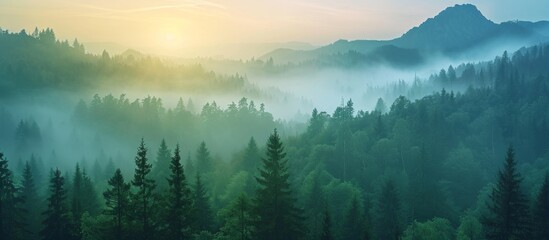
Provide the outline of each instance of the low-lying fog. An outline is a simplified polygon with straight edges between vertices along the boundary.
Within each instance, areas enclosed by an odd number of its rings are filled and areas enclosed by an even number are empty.
[[[7,99],[0,101],[0,123],[2,134],[0,138],[1,150],[15,160],[27,161],[32,154],[41,157],[43,161],[54,158],[62,168],[71,168],[75,161],[86,159],[88,166],[97,161],[104,166],[110,159],[121,163],[129,169],[133,166],[133,155],[141,137],[145,138],[150,152],[150,158],[154,159],[160,141],[164,138],[172,149],[176,143],[181,143],[184,155],[193,157],[200,142],[205,140],[213,156],[217,159],[229,161],[238,150],[245,147],[250,137],[254,137],[260,146],[264,144],[271,128],[277,128],[284,137],[297,135],[304,130],[313,108],[331,114],[339,106],[351,99],[354,103],[355,112],[359,110],[370,111],[374,109],[378,98],[383,98],[388,108],[399,94],[412,99],[418,98],[436,91],[440,91],[440,87],[423,84],[420,92],[410,93],[409,89],[416,80],[425,81],[432,75],[451,65],[456,66],[464,62],[476,62],[493,59],[495,55],[501,54],[501,47],[491,55],[488,50],[471,53],[466,61],[462,58],[452,59],[440,57],[432,59],[422,66],[411,69],[398,69],[382,65],[351,69],[327,68],[309,72],[267,74],[239,73],[246,76],[247,85],[238,92],[216,93],[201,93],[194,91],[171,90],[165,91],[146,89],[139,86],[129,86],[125,88],[116,88],[90,89],[85,93],[79,93],[51,91],[34,91],[16,99]],[[149,96],[160,98],[165,113],[156,120],[152,120],[157,126],[146,125],[152,123],[143,120],[145,125],[136,125],[131,121],[141,122],[143,118],[148,118],[147,114],[142,112],[133,119],[126,119],[129,115],[111,117],[107,115],[90,119],[85,124],[74,119],[77,103],[82,99],[89,108],[95,94],[102,98],[112,93],[116,101],[122,94],[131,103],[138,99],[143,99]],[[254,111],[260,109],[263,102],[265,112],[272,114],[247,117],[238,116],[235,121],[231,122],[225,119],[215,124],[196,117],[189,120],[173,119],[166,115],[167,110],[176,108],[180,99],[184,102],[186,110],[196,116],[200,115],[205,104],[215,102],[222,111],[228,111],[229,105],[234,102],[237,107],[241,98],[247,98],[246,106],[254,102]],[[21,121],[36,122],[40,130],[41,144],[24,152],[17,151],[20,140],[18,125]],[[404,83],[408,86],[404,88],[394,87]]]

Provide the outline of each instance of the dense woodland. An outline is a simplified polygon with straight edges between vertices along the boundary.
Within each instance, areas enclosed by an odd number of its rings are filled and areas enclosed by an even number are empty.
[[[521,49],[513,54],[504,53],[492,61],[451,66],[430,77],[410,84],[388,86],[385,91],[402,93],[400,97],[379,99],[374,111],[358,110],[350,98],[332,112],[314,109],[305,127],[290,126],[276,119],[260,104],[245,98],[224,108],[212,101],[199,107],[182,98],[173,109],[165,107],[159,97],[129,99],[124,96],[100,95],[81,100],[71,111],[70,125],[75,128],[67,141],[59,141],[54,128],[32,118],[13,119],[9,109],[0,108],[0,159],[0,236],[7,239],[346,239],[549,239],[549,127],[548,44]],[[49,29],[31,34],[2,32],[0,47],[13,50],[22,41],[55,46],[47,49],[68,54],[49,54],[61,58],[86,56],[88,63],[79,70],[64,65],[52,66],[63,59],[31,63],[0,56],[0,79],[14,79],[18,81],[0,81],[7,90],[41,88],[42,84],[79,87],[105,83],[86,80],[86,72],[96,78],[99,71],[117,71],[126,79],[145,81],[136,71],[144,68],[127,61],[153,61],[69,53],[80,49],[80,45],[56,41]],[[81,82],[60,78],[72,70],[82,73]],[[113,150],[131,145],[131,155]],[[200,70],[198,75],[205,74],[215,79],[222,77]],[[25,67],[43,67],[44,71],[32,71]],[[60,145],[59,152],[51,151],[53,144]],[[424,93],[433,88],[439,91]]]

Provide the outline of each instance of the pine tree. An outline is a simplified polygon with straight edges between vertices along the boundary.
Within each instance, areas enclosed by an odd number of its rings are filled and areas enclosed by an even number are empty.
[[[109,189],[104,192],[103,194],[105,201],[106,208],[104,212],[106,215],[111,217],[113,222],[112,229],[114,233],[115,239],[120,240],[124,238],[124,226],[126,221],[129,214],[130,194],[130,183],[125,183],[124,178],[120,170],[121,169],[117,169],[112,177],[108,181]]]
[[[213,216],[209,202],[209,199],[207,195],[207,191],[201,180],[200,174],[197,174],[192,195],[193,202],[192,207],[192,216],[194,220],[194,228],[193,230],[198,232],[203,231],[208,231],[212,229],[213,225]]]
[[[255,139],[251,137],[245,150],[243,159],[238,169],[244,170],[253,173],[257,171],[259,160],[260,159],[259,152]]]
[[[177,145],[169,167],[172,172],[167,180],[169,186],[168,191],[168,196],[166,197],[167,203],[167,210],[166,218],[167,224],[167,237],[170,239],[187,239],[191,236],[189,234],[191,222],[190,215],[192,200],[191,202],[191,192],[188,186],[184,171],[183,165],[181,163],[180,150],[179,145]]]
[[[250,240],[252,236],[252,222],[251,203],[248,197],[243,192],[233,203],[232,202],[228,208],[221,211],[221,216],[225,221],[225,225],[221,228],[221,232],[230,239],[239,240]]]
[[[522,192],[520,186],[522,179],[516,168],[517,163],[514,157],[514,152],[511,146],[508,149],[504,167],[499,173],[497,183],[493,189],[488,204],[489,213],[482,218],[486,236],[489,239],[505,240],[509,239],[528,239],[530,231],[529,226],[528,205],[528,201],[526,197]]]
[[[323,220],[322,227],[322,231],[320,237],[321,240],[333,240],[334,238],[332,234],[332,227],[330,215],[327,207],[325,207]]]
[[[165,183],[166,183],[165,179],[168,178],[170,171],[170,158],[171,160],[170,152],[164,139],[161,142],[161,143],[157,152],[156,163],[153,169],[151,174],[158,183],[159,184],[159,188],[163,188],[167,187]]]
[[[40,232],[43,240],[63,240],[72,239],[70,224],[66,202],[67,194],[64,188],[64,178],[59,169],[56,169],[51,176],[49,189],[50,195],[47,200],[48,204],[47,209],[43,214],[45,217],[43,224],[44,228]]]
[[[538,194],[535,202],[535,206],[533,214],[534,226],[534,239],[549,240],[549,173],[546,173],[545,179],[541,188]]]
[[[377,238],[384,240],[397,240],[400,238],[401,228],[399,221],[400,217],[399,215],[400,211],[400,202],[397,190],[393,182],[388,180],[383,187],[380,198],[378,202],[378,211],[376,224],[377,228]]]
[[[22,220],[27,224],[26,227],[27,232],[26,239],[36,239],[40,228],[40,220],[39,206],[38,204],[40,201],[38,197],[33,176],[33,171],[29,162],[27,161],[23,170],[21,188],[20,196],[23,202],[23,216]]]
[[[80,220],[83,213],[83,207],[82,200],[84,191],[82,185],[82,173],[78,162],[75,168],[75,171],[72,184],[71,195],[72,202],[71,207],[72,219],[72,223],[75,229],[75,235],[80,239],[79,232],[80,234],[80,228],[81,224]]]
[[[206,174],[212,171],[213,169],[212,161],[210,155],[210,153],[204,141],[203,140],[197,150],[196,155],[196,171],[201,174]]]
[[[156,186],[154,181],[149,176],[152,166],[148,161],[147,156],[147,150],[145,147],[144,140],[142,139],[135,158],[136,167],[133,180],[131,182],[133,186],[137,188],[137,193],[133,194],[133,203],[136,220],[140,223],[142,233],[138,236],[144,239],[151,239],[153,236],[152,215],[152,208],[154,205],[154,197],[153,192]]]
[[[13,182],[13,175],[11,171],[8,167],[8,161],[4,157],[3,153],[0,153],[0,237],[8,239],[15,239],[20,232],[18,231],[21,227],[20,223],[17,220],[19,216],[19,211],[18,207],[20,202],[16,194],[17,190]]]
[[[82,212],[88,212],[91,216],[95,216],[99,214],[101,210],[100,207],[99,197],[95,188],[95,185],[91,178],[88,175],[84,169],[82,172],[82,187],[81,185],[83,195],[82,200]],[[105,179],[109,179],[106,176]]]
[[[256,239],[273,240],[287,239],[290,240],[303,238],[305,232],[301,210],[296,207],[296,200],[292,195],[289,182],[289,176],[285,154],[283,145],[276,130],[276,128],[269,138],[267,145],[267,158],[263,158],[263,166],[260,172],[260,176],[255,178],[260,187],[256,190],[255,207],[254,211],[257,218],[255,229]]]

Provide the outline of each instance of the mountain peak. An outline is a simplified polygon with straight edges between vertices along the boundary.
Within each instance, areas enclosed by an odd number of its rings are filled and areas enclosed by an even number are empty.
[[[436,16],[432,19],[435,21],[454,21],[455,23],[462,24],[469,22],[491,22],[479,11],[475,5],[469,4],[457,4],[447,8],[441,12]],[[426,22],[430,20],[429,18]]]
[[[496,24],[485,18],[483,14],[472,4],[465,4],[461,5],[455,5],[447,8],[433,18],[429,18],[419,26],[411,29],[396,41],[407,47],[433,48],[442,49],[440,48],[451,49],[458,48],[469,43],[480,40],[490,33],[496,28]]]

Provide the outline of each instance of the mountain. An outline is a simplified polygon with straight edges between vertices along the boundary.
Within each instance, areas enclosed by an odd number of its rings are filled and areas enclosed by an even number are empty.
[[[537,22],[515,21],[505,22],[498,24],[487,19],[473,4],[463,4],[447,8],[434,17],[428,19],[418,26],[411,29],[400,37],[390,40],[357,40],[353,41],[339,40],[329,45],[312,50],[294,51],[287,49],[278,49],[263,55],[263,59],[273,58],[274,61],[280,63],[310,61],[320,57],[351,52],[357,52],[364,55],[379,54],[378,48],[392,46],[390,55],[400,51],[404,54],[412,50],[418,50],[425,59],[434,54],[442,54],[454,56],[476,48],[489,46],[496,43],[512,43],[524,46],[549,41],[549,22],[545,21]]]
[[[473,44],[478,41],[488,38],[497,31],[498,25],[485,18],[479,10],[474,5],[467,4],[463,5],[457,5],[446,9],[433,18],[429,18],[419,26],[411,29],[399,38],[392,40],[391,43],[401,47],[435,50],[445,50],[459,48]]]

